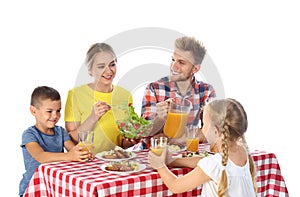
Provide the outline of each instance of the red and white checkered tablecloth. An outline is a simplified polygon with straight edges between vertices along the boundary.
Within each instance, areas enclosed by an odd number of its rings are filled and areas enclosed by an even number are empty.
[[[25,192],[24,197],[49,196],[49,197],[68,196],[79,197],[110,196],[115,197],[120,196],[152,196],[200,196],[201,192],[201,186],[191,191],[180,194],[173,194],[162,182],[157,172],[147,165],[145,170],[124,176],[110,173],[101,170],[100,167],[106,162],[96,158],[90,162],[56,162],[40,165],[35,172]],[[257,165],[258,175],[258,196],[288,196],[288,192],[283,178],[281,174],[279,165],[274,154],[265,152],[255,151],[252,154]],[[147,151],[139,151],[134,159],[139,161],[140,163],[147,164]],[[192,170],[188,168],[171,168],[174,174],[181,176]]]
[[[257,170],[257,179],[258,195],[256,196],[267,197],[287,197],[289,196],[286,184],[285,183],[283,176],[282,177],[280,167],[276,157],[275,154],[257,150],[252,153],[252,156],[256,164]]]

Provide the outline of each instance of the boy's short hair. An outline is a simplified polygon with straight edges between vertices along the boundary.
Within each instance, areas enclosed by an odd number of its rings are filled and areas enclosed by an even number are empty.
[[[35,88],[31,95],[31,100],[30,105],[31,105],[38,108],[41,101],[48,99],[50,99],[52,101],[62,100],[61,99],[59,92],[55,89],[47,86],[39,86]]]

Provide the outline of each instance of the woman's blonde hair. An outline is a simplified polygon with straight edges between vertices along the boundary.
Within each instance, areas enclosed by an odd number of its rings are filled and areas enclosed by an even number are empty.
[[[247,115],[242,105],[237,101],[233,99],[221,99],[219,100],[215,100],[207,104],[209,111],[210,117],[212,121],[222,134],[222,166],[226,167],[228,160],[228,150],[229,142],[235,142],[240,140],[244,146],[248,154],[250,169],[251,174],[255,192],[257,191],[256,180],[256,173],[255,164],[251,155],[250,154],[245,138],[244,134],[246,131],[248,126]],[[228,189],[227,176],[225,169],[224,171],[223,169],[220,181],[218,191],[218,197],[225,197]]]
[[[86,54],[85,64],[87,67],[89,72],[91,70],[96,54],[100,53],[101,52],[106,52],[111,53],[115,58],[116,63],[117,61],[116,54],[111,46],[105,43],[96,43],[92,45],[91,45]]]

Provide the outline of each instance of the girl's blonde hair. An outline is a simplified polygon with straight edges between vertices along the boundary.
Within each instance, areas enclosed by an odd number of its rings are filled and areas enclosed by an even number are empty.
[[[255,192],[257,191],[256,180],[256,173],[255,164],[251,155],[250,154],[245,138],[244,134],[246,131],[248,126],[247,115],[242,105],[237,101],[233,99],[222,99],[218,100],[215,100],[207,104],[209,111],[210,117],[212,121],[222,134],[222,166],[226,167],[228,160],[228,150],[229,142],[235,142],[239,140],[241,141],[245,148],[248,153],[249,162],[250,166],[250,170],[254,187]],[[218,191],[218,197],[225,197],[228,189],[227,176],[226,171],[223,169],[220,181]]]

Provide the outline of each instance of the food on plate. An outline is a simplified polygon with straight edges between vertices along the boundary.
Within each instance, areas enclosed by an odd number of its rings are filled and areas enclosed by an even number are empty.
[[[133,161],[115,161],[117,162],[112,162],[108,164],[105,168],[105,170],[112,171],[126,172],[127,171],[137,171],[139,170],[139,166],[137,162]]]
[[[106,151],[103,152],[101,156],[103,157],[101,158],[108,159],[124,159],[132,157],[133,154],[130,152],[128,152],[120,148],[115,148],[114,150]]]
[[[196,151],[197,152],[185,151],[182,153],[182,157],[206,157],[210,154],[206,151],[202,152]]]
[[[185,147],[183,145],[171,144],[168,145],[168,150],[171,152],[176,152],[181,150]]]

